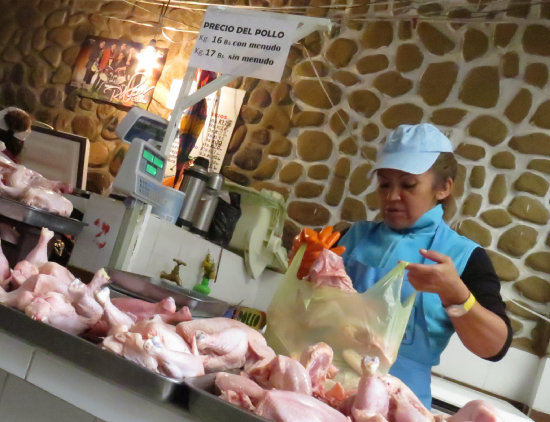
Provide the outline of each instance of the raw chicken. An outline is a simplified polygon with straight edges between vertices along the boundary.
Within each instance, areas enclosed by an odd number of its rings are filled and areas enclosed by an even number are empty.
[[[3,305],[12,307],[16,308],[20,310],[24,310],[30,303],[35,297],[34,292],[24,289],[18,289],[8,292],[7,292],[2,288],[0,288],[0,303]]]
[[[307,348],[300,357],[300,361],[305,368],[311,381],[312,392],[315,397],[325,397],[325,382],[327,378],[332,378],[337,374],[338,370],[332,363],[333,355],[333,350],[329,345],[323,342],[320,342]]]
[[[268,390],[257,405],[254,413],[262,417],[278,422],[349,422],[348,418],[337,410],[320,401],[309,395],[290,391]]]
[[[375,375],[378,368],[378,359],[363,359],[363,368],[364,372],[359,384],[358,391],[355,397],[352,405],[351,414],[355,422],[387,421],[390,404],[390,396],[387,389],[387,386],[382,377]]]
[[[261,388],[258,384],[245,376],[233,374],[225,372],[220,372],[216,374],[215,383],[222,393],[222,394],[231,391],[248,396],[252,400],[255,402],[259,401],[265,393],[265,390]]]
[[[311,381],[309,375],[304,367],[299,361],[283,355],[278,355],[268,363],[262,366],[257,366],[246,373],[263,388],[273,388],[281,390],[298,392],[303,394],[312,395]]]
[[[61,195],[63,193],[72,193],[72,186],[66,183],[48,180],[38,173],[29,169],[22,165],[16,164],[3,155],[0,159],[0,195],[23,202],[28,205],[38,207],[50,212],[65,216],[69,216],[72,211],[72,203]]]
[[[198,319],[180,323],[176,327],[177,332],[190,344],[195,337],[197,330],[207,334],[214,334],[230,328],[239,328],[243,330],[247,333],[248,341],[248,349],[246,357],[245,369],[264,360],[269,361],[275,357],[275,352],[267,344],[265,339],[262,334],[243,323],[229,318],[217,317],[218,318]]]
[[[502,419],[498,413],[498,411],[486,402],[479,400],[475,400],[467,403],[452,416],[443,418],[441,415],[436,416],[436,421],[444,420],[448,422],[502,422]]]
[[[258,415],[277,422],[346,422],[350,422],[348,418],[338,411],[309,395],[292,391],[270,390],[264,390],[253,381],[242,376],[224,373],[218,373],[216,377],[215,384],[220,389],[222,398],[253,412]]]
[[[333,252],[328,249],[323,249],[318,257],[313,263],[309,271],[309,279],[316,287],[320,287],[324,286],[337,288],[347,292],[357,292],[354,288],[351,280],[347,274],[344,265],[342,257]]]
[[[29,187],[19,201],[27,205],[38,208],[67,217],[71,215],[73,208],[71,201],[58,193],[47,189]]]
[[[89,321],[85,318],[77,314],[74,308],[70,303],[65,295],[55,292],[51,292],[43,296],[35,297],[25,309],[25,313],[33,319],[46,323],[70,334],[76,335],[80,334],[87,329],[89,325]]]
[[[454,415],[449,417],[440,415],[434,416],[425,408],[413,392],[399,379],[390,375],[377,375],[376,371],[379,365],[378,358],[365,357],[362,362],[363,372],[357,393],[354,399],[351,414],[354,422],[376,422],[380,421],[397,422],[439,422],[443,421],[454,422],[499,422],[500,418],[497,411],[487,403],[479,400],[473,401],[468,403]]]
[[[248,348],[248,336],[247,332],[240,328],[229,328],[218,332],[210,334],[197,330],[196,333],[196,341],[197,347],[203,359],[203,364],[206,372],[215,372],[236,369],[243,367],[246,360],[246,355]]]
[[[134,324],[128,331],[141,334],[144,339],[149,339],[156,337],[162,344],[165,348],[171,351],[185,353],[191,353],[190,347],[182,337],[177,334],[174,326],[164,323],[159,315],[155,315],[150,320],[142,320]]]
[[[1,247],[1,240],[0,243],[0,287],[5,287],[9,282],[11,271],[7,258],[5,256]]]
[[[136,321],[138,321],[151,318],[154,315],[160,315],[163,321],[169,323],[177,323],[191,320],[192,317],[188,307],[184,306],[178,311],[176,311],[176,305],[174,300],[172,297],[168,297],[156,303],[152,303],[134,298],[113,298],[112,302],[117,308],[131,316]]]
[[[38,268],[42,265],[48,263],[48,255],[47,248],[48,242],[54,237],[54,232],[44,227],[43,227],[41,231],[39,239],[36,245],[27,255],[25,259],[28,262],[34,265]]]
[[[94,292],[94,296],[97,301],[104,309],[104,316],[108,325],[108,335],[112,335],[125,332],[134,324],[134,320],[127,314],[121,311],[115,306],[112,303],[110,299],[110,291],[108,287],[103,287],[101,290]]]
[[[23,165],[17,164],[3,156],[0,162],[0,174],[3,176],[2,181],[8,186],[14,189],[18,189],[20,194],[24,193],[25,189],[29,187],[41,188],[53,191],[57,193],[71,193],[73,189],[71,185],[65,182],[53,181],[46,178],[39,173],[26,167]]]
[[[29,277],[18,289],[3,294],[0,298],[0,303],[5,304],[3,305],[14,307],[20,310],[24,310],[34,298],[44,295],[50,292],[55,292],[63,295],[67,295],[67,286],[57,278],[46,274],[36,274]]]
[[[177,324],[181,322],[190,321],[192,318],[191,312],[187,306],[182,306],[179,310],[173,313],[164,313],[160,314],[163,321],[170,324]]]
[[[33,275],[39,274],[38,268],[33,264],[25,260],[22,260],[16,264],[12,272],[10,280],[14,286],[16,288],[22,284],[30,277]]]
[[[47,248],[48,242],[54,237],[54,232],[46,228],[42,228],[38,242],[35,246],[27,255],[24,260],[17,263],[12,271],[11,280],[16,287],[21,285],[31,276],[39,273],[39,268],[44,265],[48,264],[43,273],[48,274],[60,275],[68,280],[67,284],[74,280],[74,276],[67,270],[58,264],[52,263],[48,263],[48,255]]]
[[[204,368],[202,362],[201,357],[193,354],[171,350],[165,347],[157,336],[145,341],[144,348],[151,356],[156,357],[160,371],[166,376],[180,380],[186,377],[192,377],[204,375]]]
[[[94,276],[88,285],[82,283],[79,279],[75,279],[68,284],[68,295],[78,314],[86,317],[90,320],[90,325],[95,325],[102,317],[104,312],[102,307],[95,299],[94,293],[110,282],[109,277],[103,268],[94,274]],[[40,270],[41,272],[49,268],[51,263],[49,263],[42,266]],[[68,274],[64,275],[67,277],[73,274]],[[62,276],[60,273],[58,276]]]
[[[158,360],[153,356],[144,348],[145,342],[139,333],[122,332],[107,337],[103,340],[102,347],[105,349],[115,353],[141,366],[154,372],[158,372]]]
[[[67,292],[73,306],[78,314],[88,318],[90,324],[96,324],[103,315],[103,307],[95,300],[94,296],[89,294],[87,286],[78,279],[74,279],[68,286]]]
[[[44,264],[40,265],[39,270],[38,268],[40,274],[50,275],[51,276],[57,278],[62,282],[67,285],[71,283],[76,277],[65,267],[57,263],[53,262],[47,262]]]
[[[106,337],[103,341],[102,346],[105,349],[120,355],[133,362],[149,370],[180,380],[185,377],[204,375],[204,370],[201,359],[198,355],[182,352],[167,349],[164,345],[159,337],[153,337],[145,340],[140,333],[124,332]]]
[[[191,314],[189,310],[186,306],[182,307],[179,311],[173,312],[175,305],[172,298],[169,297],[157,303],[151,303],[135,298],[111,298],[109,308],[114,307],[113,312],[123,318],[128,322],[128,319],[120,316],[121,313],[126,315],[133,323],[149,319],[155,315],[159,315],[160,319],[164,322],[168,324],[191,320]],[[109,332],[111,324],[105,314],[91,329],[88,333],[90,338],[99,337],[105,337]],[[95,291],[94,289],[91,294]]]

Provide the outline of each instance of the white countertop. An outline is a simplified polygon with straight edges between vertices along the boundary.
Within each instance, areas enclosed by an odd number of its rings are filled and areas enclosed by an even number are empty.
[[[502,421],[509,422],[528,422],[533,420],[515,407],[510,403],[506,401],[472,389],[449,380],[440,377],[436,375],[432,375],[431,381],[432,397],[440,400],[457,407],[462,407],[468,402],[474,400],[483,400],[489,402],[500,413]]]

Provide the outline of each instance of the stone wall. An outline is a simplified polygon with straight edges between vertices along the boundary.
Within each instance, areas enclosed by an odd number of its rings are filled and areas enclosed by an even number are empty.
[[[550,173],[550,102],[546,97],[550,51],[550,5],[524,6],[511,0],[509,12],[499,12],[491,1],[427,2],[415,10],[407,1],[379,2],[357,1],[354,6],[331,11],[323,7],[331,0],[273,0],[273,6],[287,5],[302,6],[308,15],[333,17],[335,24],[330,34],[314,33],[292,47],[282,82],[276,83],[241,77],[231,85],[248,91],[239,121],[232,138],[223,171],[226,177],[245,185],[275,189],[287,197],[289,218],[285,228],[286,243],[304,226],[319,227],[330,223],[342,228],[357,220],[377,218],[377,203],[370,171],[387,133],[401,123],[433,122],[452,138],[460,165],[454,197],[445,217],[457,230],[487,248],[499,274],[515,332],[514,346],[541,354],[547,349],[550,326],[508,300],[512,297],[525,307],[549,315],[550,285],[549,177]],[[163,107],[172,78],[182,78],[194,40],[193,34],[169,31],[170,42],[161,36],[156,29],[131,22],[156,24],[160,9],[142,2],[135,5],[117,1],[79,0],[0,0],[3,12],[0,18],[0,104],[18,105],[55,128],[87,136],[92,141],[88,189],[106,193],[126,151],[113,132],[125,110],[77,96],[68,84],[79,45],[87,34],[144,42],[158,37],[160,46],[169,48],[168,60],[149,109],[166,117],[169,112]],[[201,12],[186,9],[170,9],[163,24],[188,29],[200,27]]]
[[[87,35],[126,39],[147,45],[151,39],[158,38],[157,47],[169,49],[167,64],[157,85],[149,110],[166,117],[170,112],[164,106],[172,79],[183,77],[195,36],[189,33],[165,31],[173,42],[167,40],[152,26],[145,26],[133,22],[155,25],[159,20],[160,7],[151,5],[142,6],[120,1],[78,0],[21,0],[17,2],[0,0],[2,11],[0,19],[0,105],[16,105],[30,112],[35,119],[49,124],[58,130],[69,132],[87,137],[91,141],[88,177],[88,189],[102,193],[108,192],[111,183],[118,170],[127,149],[114,133],[114,128],[126,113],[125,109],[78,96],[74,88],[69,87],[73,65],[80,48],[81,43]],[[202,13],[175,9],[168,11],[164,20],[164,25],[179,28],[196,29],[202,20]]]
[[[313,34],[291,51],[285,77],[281,83],[245,79],[239,84],[250,93],[241,114],[242,124],[235,129],[224,171],[227,177],[246,185],[276,189],[288,198],[287,243],[302,226],[319,227],[330,223],[343,228],[354,221],[377,218],[378,209],[375,186],[369,173],[387,133],[399,124],[429,122],[436,124],[452,139],[460,166],[454,197],[445,217],[456,230],[487,248],[500,278],[515,332],[515,346],[542,354],[546,352],[550,326],[507,299],[512,298],[524,305],[548,316],[550,299],[550,233],[549,229],[550,107],[546,92],[550,51],[550,23],[545,23],[550,11],[547,6],[515,9],[499,18],[500,23],[457,23],[407,19],[360,22],[350,21],[335,28],[330,35]],[[430,4],[431,10],[443,12],[443,2]],[[469,16],[467,9],[448,11]]]

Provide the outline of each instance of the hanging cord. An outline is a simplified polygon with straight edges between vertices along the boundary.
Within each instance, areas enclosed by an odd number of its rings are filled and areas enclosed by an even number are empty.
[[[502,296],[524,310],[530,313],[547,322],[548,323],[550,323],[550,318],[544,315],[537,312],[526,306],[521,304],[521,303],[510,297],[506,294],[502,294]]]
[[[330,104],[332,108],[336,107],[331,98],[330,95],[326,89],[323,81],[320,76],[312,59],[306,47],[302,44],[300,44],[313,70],[322,90]],[[345,122],[340,113],[340,111],[344,111],[343,109],[341,110],[337,110],[336,113],[337,116],[340,121],[345,129],[344,132],[344,138],[346,139],[350,137],[353,138],[353,133],[350,128],[349,124]]]

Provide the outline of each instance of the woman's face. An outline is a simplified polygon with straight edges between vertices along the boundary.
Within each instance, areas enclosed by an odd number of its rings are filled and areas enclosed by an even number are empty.
[[[417,175],[393,169],[381,169],[377,171],[378,181],[378,186],[377,191],[380,199],[381,211],[383,219],[388,226],[394,229],[404,229],[412,226],[421,216],[432,208],[441,200],[447,197],[451,192],[453,183],[451,179],[443,186],[434,186],[434,173],[430,170],[421,174]]]

